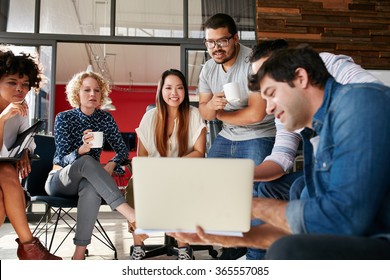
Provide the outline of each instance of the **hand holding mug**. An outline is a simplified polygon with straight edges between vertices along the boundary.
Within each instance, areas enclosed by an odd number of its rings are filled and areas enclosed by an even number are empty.
[[[219,92],[221,93],[215,93],[212,99],[213,109],[217,111],[218,110],[224,109],[224,108],[228,102],[227,101],[223,92]]]
[[[83,132],[82,140],[82,144],[77,151],[79,155],[81,155],[85,154],[89,152],[91,148],[91,144],[89,143],[92,137],[93,136],[88,134],[93,130],[88,129]]]

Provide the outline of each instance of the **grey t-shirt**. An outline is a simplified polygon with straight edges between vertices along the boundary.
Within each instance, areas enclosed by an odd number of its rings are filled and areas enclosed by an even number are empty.
[[[199,93],[217,93],[223,91],[223,85],[234,81],[239,83],[241,97],[240,101],[232,104],[227,104],[225,108],[226,111],[232,111],[241,109],[248,106],[248,98],[249,94],[260,94],[258,93],[250,93],[248,89],[248,76],[250,69],[250,64],[248,58],[251,53],[251,49],[241,44],[240,45],[240,51],[234,64],[226,73],[221,64],[217,64],[213,59],[208,60],[203,67],[200,75],[198,89]],[[239,141],[248,140],[265,137],[274,137],[276,132],[274,121],[274,117],[271,115],[266,115],[262,122],[243,126],[234,125],[223,123],[223,127],[220,133],[223,137],[233,141]]]

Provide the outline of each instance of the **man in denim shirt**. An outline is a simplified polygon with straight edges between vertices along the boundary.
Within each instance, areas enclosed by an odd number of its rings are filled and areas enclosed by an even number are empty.
[[[174,234],[190,242],[199,242],[219,244],[225,246],[242,246],[262,248],[269,248],[265,258],[272,259],[390,259],[390,182],[388,178],[388,169],[390,165],[390,126],[386,125],[390,117],[390,87],[372,83],[341,85],[328,73],[319,55],[311,49],[307,47],[275,51],[263,65],[258,73],[252,76],[250,82],[251,90],[261,90],[261,95],[267,102],[267,113],[272,114],[282,122],[289,131],[305,127],[303,131],[305,164],[304,169],[305,182],[309,196],[300,200],[284,201],[265,198],[254,198],[253,203],[253,216],[267,223],[254,227],[242,237],[224,237],[206,234],[199,228],[197,235]]]

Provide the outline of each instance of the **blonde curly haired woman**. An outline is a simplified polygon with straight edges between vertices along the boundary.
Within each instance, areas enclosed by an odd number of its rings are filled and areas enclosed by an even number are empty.
[[[66,89],[67,99],[73,109],[59,113],[56,117],[54,131],[56,150],[53,162],[53,169],[49,174],[45,188],[49,195],[78,196],[77,225],[74,240],[76,246],[72,260],[84,260],[87,247],[91,242],[92,233],[98,214],[102,199],[111,207],[123,215],[129,222],[134,223],[134,209],[130,207],[111,176],[114,170],[120,172],[119,165],[128,158],[128,151],[114,119],[108,112],[102,110],[98,107],[105,103],[109,93],[109,84],[100,74],[92,72],[79,72],[68,83]],[[104,141],[108,142],[115,152],[115,156],[104,166],[100,163],[100,156],[103,148],[93,148],[92,142],[93,138],[92,132],[103,132]]]

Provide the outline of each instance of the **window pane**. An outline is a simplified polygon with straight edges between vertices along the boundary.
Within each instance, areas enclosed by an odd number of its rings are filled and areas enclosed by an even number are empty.
[[[39,56],[42,67],[46,80],[41,87],[39,92],[35,96],[35,104],[34,119],[36,120],[40,119],[45,121],[45,132],[51,133],[51,126],[52,124],[48,121],[54,119],[54,116],[50,116],[50,105],[52,93],[51,91],[52,87],[52,82],[50,78],[51,76],[52,70],[53,50],[52,46],[41,46],[39,49],[40,54]]]
[[[7,27],[6,32],[13,32],[34,33],[34,24],[35,4],[35,0],[13,0],[9,2],[9,9]]]
[[[105,0],[100,1],[92,0],[55,0],[42,0],[41,4],[40,33],[52,33],[71,34],[94,35],[109,35],[110,25],[110,12],[111,0]]]
[[[203,24],[208,18],[217,13],[225,13],[233,17],[237,25],[239,36],[241,40],[255,40],[255,9],[256,7],[255,0],[191,0],[189,3],[189,38],[204,38]]]
[[[188,85],[191,87],[196,87],[197,89],[199,79],[199,75],[203,65],[209,58],[208,52],[205,50],[187,50],[186,52],[188,64],[187,65],[187,77]]]
[[[116,11],[116,36],[156,37],[183,38],[183,0],[145,0],[141,1],[137,0],[117,0]]]

